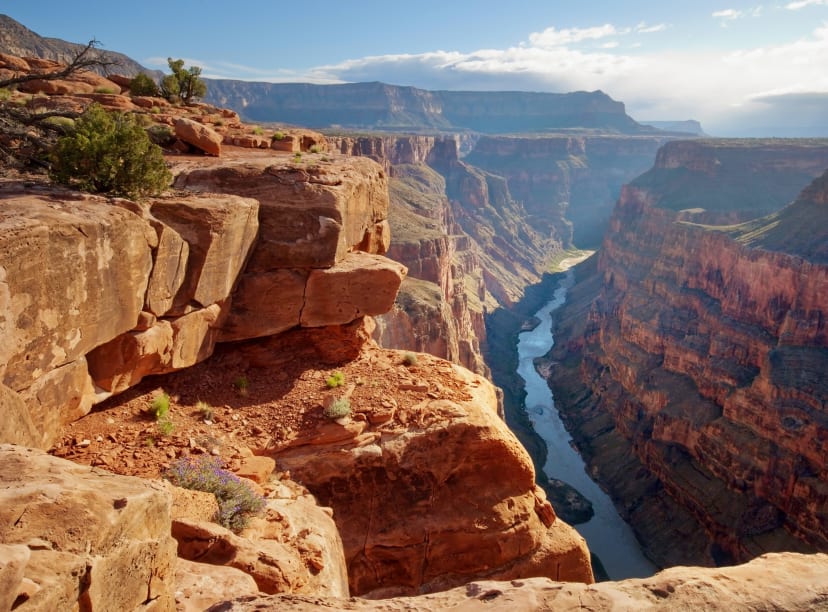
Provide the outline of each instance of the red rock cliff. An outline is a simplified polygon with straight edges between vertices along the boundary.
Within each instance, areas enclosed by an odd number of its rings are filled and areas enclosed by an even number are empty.
[[[821,375],[828,367],[828,330],[825,307],[828,296],[828,270],[825,252],[825,176],[804,192],[798,201],[771,217],[723,231],[682,222],[677,212],[652,206],[658,195],[635,186],[624,189],[592,273],[586,269],[561,317],[553,357],[560,362],[551,379],[561,411],[591,463],[626,509],[650,553],[662,564],[715,562],[747,559],[771,550],[828,549],[828,473],[824,459],[828,450],[828,416],[824,410],[828,390]]]

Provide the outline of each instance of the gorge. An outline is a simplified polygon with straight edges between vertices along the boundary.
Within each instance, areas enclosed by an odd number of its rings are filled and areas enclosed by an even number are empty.
[[[828,540],[825,389],[826,348],[828,141],[694,140],[641,127],[601,92],[553,97],[457,95],[369,84],[347,90],[362,105],[368,90],[383,90],[373,103],[394,129],[415,118],[489,133],[364,133],[246,125],[235,111],[201,103],[184,107],[133,94],[117,79],[86,75],[59,83],[69,94],[14,91],[12,103],[84,108],[93,101],[170,129],[166,160],[176,178],[172,192],[140,201],[86,194],[9,172],[0,185],[0,610],[109,609],[423,609],[454,605],[526,608],[664,609],[710,607],[817,609],[828,601]],[[217,458],[265,498],[265,510],[238,534],[211,522],[215,499],[163,483],[159,478],[177,459]],[[626,518],[655,566],[748,564],[733,568],[674,568],[655,575],[647,558],[594,546],[613,578],[643,577],[595,585],[587,543],[568,523],[570,490],[554,480],[574,486],[591,501],[598,521],[577,526],[589,539],[596,524]],[[558,132],[499,134],[519,127],[516,99],[532,120],[558,118]],[[599,251],[565,275],[550,275],[579,247]],[[0,55],[0,70],[43,69],[54,64]],[[174,428],[164,434],[150,408],[166,395]],[[583,107],[601,126],[575,130],[572,110]],[[347,113],[314,87],[307,88],[333,112]],[[329,410],[343,399],[349,406],[345,417]],[[559,410],[567,431],[546,417]],[[103,84],[122,93],[95,92]]]

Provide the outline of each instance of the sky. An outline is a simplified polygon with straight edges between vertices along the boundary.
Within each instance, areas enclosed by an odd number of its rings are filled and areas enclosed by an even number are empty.
[[[128,3],[55,0],[0,0],[0,10],[38,34],[83,43],[95,37],[107,49],[122,52],[149,68],[166,69],[166,57],[185,59],[188,65],[202,66],[204,76],[245,80],[330,83],[374,81],[432,89],[513,90],[556,92],[601,90],[623,103],[636,121],[698,119],[709,134],[725,136],[828,136],[828,0],[654,2],[641,0],[571,1],[537,0],[418,0],[407,3],[369,0],[223,0],[142,0]]]

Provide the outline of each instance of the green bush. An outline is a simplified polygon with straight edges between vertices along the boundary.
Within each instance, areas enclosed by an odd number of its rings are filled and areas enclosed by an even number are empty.
[[[168,58],[168,64],[172,73],[164,76],[161,82],[161,94],[171,102],[180,102],[187,104],[197,98],[203,97],[207,90],[206,85],[201,78],[202,68],[194,66],[188,69],[184,69],[184,60]]]
[[[252,133],[255,135],[262,135],[264,134],[264,130],[261,126],[256,126],[252,129]]]
[[[348,398],[337,398],[328,406],[324,408],[323,412],[324,416],[332,420],[343,418],[350,415],[351,411],[350,402]]]
[[[170,408],[170,396],[166,393],[162,393],[154,397],[150,405],[150,410],[156,420],[160,420],[164,418],[168,415]]]
[[[272,140],[280,141],[284,139],[285,138],[285,134],[281,131],[276,131],[271,137]]]
[[[406,352],[403,357],[403,364],[407,366],[413,366],[417,365],[418,359],[416,354],[412,352]]]
[[[309,148],[309,152],[317,154],[321,152],[322,150],[320,146],[321,145],[314,144]]]
[[[107,87],[98,87],[95,89],[95,93],[104,94],[115,94],[120,92],[116,92],[113,88]]]
[[[51,176],[58,182],[86,191],[108,193],[124,197],[137,198],[158,194],[167,189],[173,178],[167,168],[160,148],[152,142],[145,131],[131,114],[109,113],[98,105],[92,105],[76,120],[74,132],[59,139],[52,153]]]
[[[129,82],[129,88],[132,95],[137,96],[150,96],[154,97],[159,95],[159,88],[153,79],[144,73],[139,73]]]
[[[343,373],[338,371],[329,376],[326,380],[326,385],[330,388],[335,388],[340,386],[344,384],[345,378]]]
[[[162,124],[154,124],[145,129],[151,141],[158,146],[165,147],[171,145],[175,140],[175,135],[173,131],[169,126]]]
[[[163,476],[173,484],[183,488],[208,492],[214,494],[218,503],[219,509],[214,519],[224,527],[237,531],[244,529],[252,516],[260,512],[265,506],[265,499],[257,494],[243,481],[233,473],[223,468],[221,460],[216,457],[202,455],[197,458],[187,457],[175,460]]]

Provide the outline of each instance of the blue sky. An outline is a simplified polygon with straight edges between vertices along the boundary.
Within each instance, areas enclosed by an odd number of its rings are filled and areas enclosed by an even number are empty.
[[[699,119],[712,134],[828,135],[828,0],[780,0],[776,2],[712,2],[590,1],[422,0],[406,3],[365,0],[293,0],[214,2],[210,0],[143,0],[135,3],[0,0],[0,10],[42,35],[83,42],[95,37],[108,49],[119,50],[151,68],[165,68],[168,55],[203,67],[206,76],[249,80],[333,82],[376,80],[433,89],[511,89],[558,92],[601,89],[624,104],[635,119]]]

